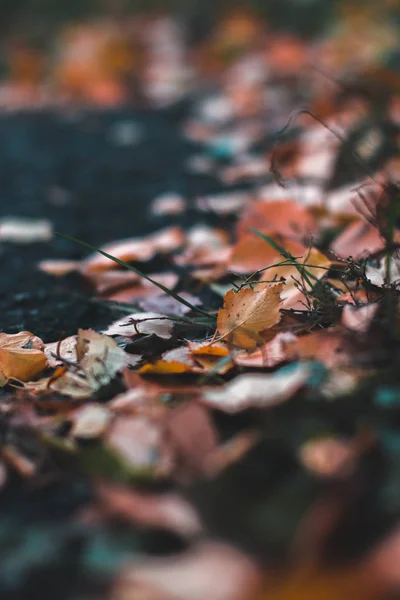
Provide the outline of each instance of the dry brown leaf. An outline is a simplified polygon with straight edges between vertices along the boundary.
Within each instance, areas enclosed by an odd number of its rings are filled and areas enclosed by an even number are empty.
[[[220,336],[220,341],[226,338],[229,344],[250,350],[255,349],[263,339],[261,333],[276,324],[281,319],[280,306],[280,294],[283,288],[283,284],[279,283],[267,286],[258,284],[254,289],[244,288],[236,292],[232,290],[228,291],[224,298],[224,307],[218,311],[217,326],[217,332]]]
[[[128,356],[116,343],[111,337],[89,330],[79,330],[76,345],[77,361],[76,365],[63,370],[60,376],[51,381],[49,385],[50,389],[71,397],[78,399],[88,398],[95,393],[102,387],[109,384],[118,372],[122,370],[128,363]]]
[[[285,343],[285,352],[287,360],[318,360],[322,362],[327,366],[331,368],[349,366],[352,361],[353,353],[349,347],[349,344],[342,331],[331,328],[331,329],[316,331],[304,336],[296,338],[296,340]]]
[[[179,227],[171,227],[142,238],[133,238],[128,240],[124,240],[106,245],[100,248],[105,252],[125,262],[142,261],[147,261],[153,258],[157,254],[169,253],[175,251],[184,244],[185,239],[185,235]],[[101,271],[116,268],[117,263],[98,253],[94,253],[83,262],[83,270],[89,272]]]
[[[248,408],[267,408],[278,405],[291,397],[299,389],[305,384],[309,376],[309,369],[306,364],[300,364],[291,371],[278,372],[274,374],[258,374],[240,375],[227,384],[220,388],[210,389],[204,392],[201,400],[208,405],[229,413],[235,413]]]
[[[286,360],[286,354],[285,352],[286,344],[296,342],[296,337],[291,331],[283,331],[276,334],[273,339],[251,353],[239,353],[235,355],[234,362],[239,366],[249,368],[257,368],[266,367],[271,368],[276,366]]]
[[[54,342],[46,344],[44,351],[48,361],[48,365],[53,368],[54,368],[62,364],[63,360],[70,362],[74,362],[76,359],[76,352],[77,336],[70,336],[59,342]]]
[[[26,382],[38,376],[47,366],[47,360],[44,351],[44,344],[39,338],[28,332],[21,332],[16,334],[12,334],[0,333],[0,387],[6,384],[9,379],[11,378]]]
[[[122,289],[113,291],[111,290],[103,295],[103,296],[112,301],[126,303],[132,303],[145,298],[151,297],[160,293],[159,287],[144,278],[141,278],[137,283]],[[159,283],[170,289],[174,288],[178,281],[178,275],[172,272],[152,274],[149,276]]]
[[[243,274],[249,274],[261,269],[274,265],[283,261],[284,257],[264,240],[254,234],[249,233],[241,238],[233,248],[231,256],[228,263],[228,268],[233,272]],[[268,231],[262,231],[271,237],[295,257],[302,257],[307,251],[306,247],[298,241],[284,239]],[[269,270],[264,272],[263,276],[265,280],[269,280],[274,279]]]
[[[361,220],[357,220],[346,228],[336,239],[332,245],[331,248],[335,254],[342,258],[346,258],[352,256],[355,260],[363,257],[368,253],[373,253],[384,248],[384,241],[377,228]]]
[[[134,272],[126,269],[115,269],[108,271],[93,272],[86,273],[86,277],[94,287],[99,295],[104,296],[108,296],[112,293],[128,287],[134,287],[140,283],[142,278]]]
[[[239,238],[248,235],[251,227],[265,231],[273,231],[281,235],[290,238],[301,239],[316,231],[317,223],[315,218],[307,208],[292,200],[283,200],[281,201],[259,201],[252,204],[245,210],[238,223],[237,232]]]

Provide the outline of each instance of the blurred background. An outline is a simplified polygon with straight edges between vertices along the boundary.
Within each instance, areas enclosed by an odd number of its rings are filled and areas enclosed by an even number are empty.
[[[367,0],[205,0],[72,0],[68,3],[54,0],[2,0],[0,4],[0,77],[10,85],[1,87],[0,104],[39,103],[69,98],[110,105],[127,100],[169,102],[191,90],[197,77],[214,76],[246,52],[263,53],[268,67],[284,71],[290,62],[292,71],[307,60],[313,62],[316,56],[309,47],[305,58],[304,44],[314,44],[320,66],[334,74],[346,63],[347,70],[356,64],[390,66],[391,72],[399,67],[391,52],[396,48],[400,14],[399,1],[383,0],[379,3]],[[290,36],[291,44],[276,44],[276,36]]]

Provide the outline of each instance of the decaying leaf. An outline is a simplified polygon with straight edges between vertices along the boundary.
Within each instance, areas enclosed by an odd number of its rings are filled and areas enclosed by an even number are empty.
[[[263,339],[261,333],[279,322],[281,317],[280,310],[280,294],[283,288],[283,283],[268,285],[259,285],[252,288],[244,288],[235,293],[232,289],[224,296],[224,307],[218,311],[217,326],[217,332],[220,336],[219,340],[225,339],[231,345],[250,350],[255,349]]]
[[[112,381],[118,372],[122,370],[128,363],[128,355],[118,346],[114,340],[106,335],[97,333],[91,330],[79,330],[76,345],[77,360],[76,365],[71,365],[65,368],[61,375],[51,381],[49,387],[53,390],[65,395],[78,399],[88,398]]]

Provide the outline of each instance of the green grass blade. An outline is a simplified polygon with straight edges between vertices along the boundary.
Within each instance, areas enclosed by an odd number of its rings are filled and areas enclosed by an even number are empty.
[[[249,228],[259,237],[265,241],[273,248],[277,251],[285,258],[291,261],[296,268],[299,272],[301,276],[308,284],[312,288],[314,285],[311,280],[318,281],[318,278],[305,268],[303,264],[299,263],[295,257],[283,247],[274,240],[274,239],[255,228],[251,227]]]
[[[128,269],[150,282],[167,294],[179,302],[192,310],[205,316],[209,319],[215,320],[215,317],[207,312],[193,305],[184,298],[142,272],[131,265],[88,243],[71,236],[58,232],[54,232],[58,235],[75,243],[77,243],[83,246],[101,254],[124,268]]]

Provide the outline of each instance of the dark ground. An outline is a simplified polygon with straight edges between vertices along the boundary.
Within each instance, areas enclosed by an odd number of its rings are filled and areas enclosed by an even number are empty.
[[[128,110],[101,112],[80,112],[72,114],[45,113],[4,115],[0,117],[0,216],[18,216],[49,219],[53,223],[54,229],[96,245],[127,237],[141,235],[171,224],[187,224],[188,215],[167,220],[150,216],[149,202],[164,192],[177,192],[187,197],[215,188],[217,184],[211,179],[186,175],[184,164],[193,147],[179,135],[179,122],[187,114],[188,104],[164,111],[139,113]],[[2,274],[0,284],[0,329],[7,332],[29,330],[49,341],[75,333],[78,327],[102,327],[110,321],[110,310],[93,302],[77,276],[56,279],[38,271],[36,265],[42,258],[78,258],[87,254],[85,249],[58,236],[49,242],[25,245],[0,243]],[[112,128],[128,121],[139,125],[142,139],[134,145],[118,146],[112,139]],[[61,203],[51,199],[61,190]]]

